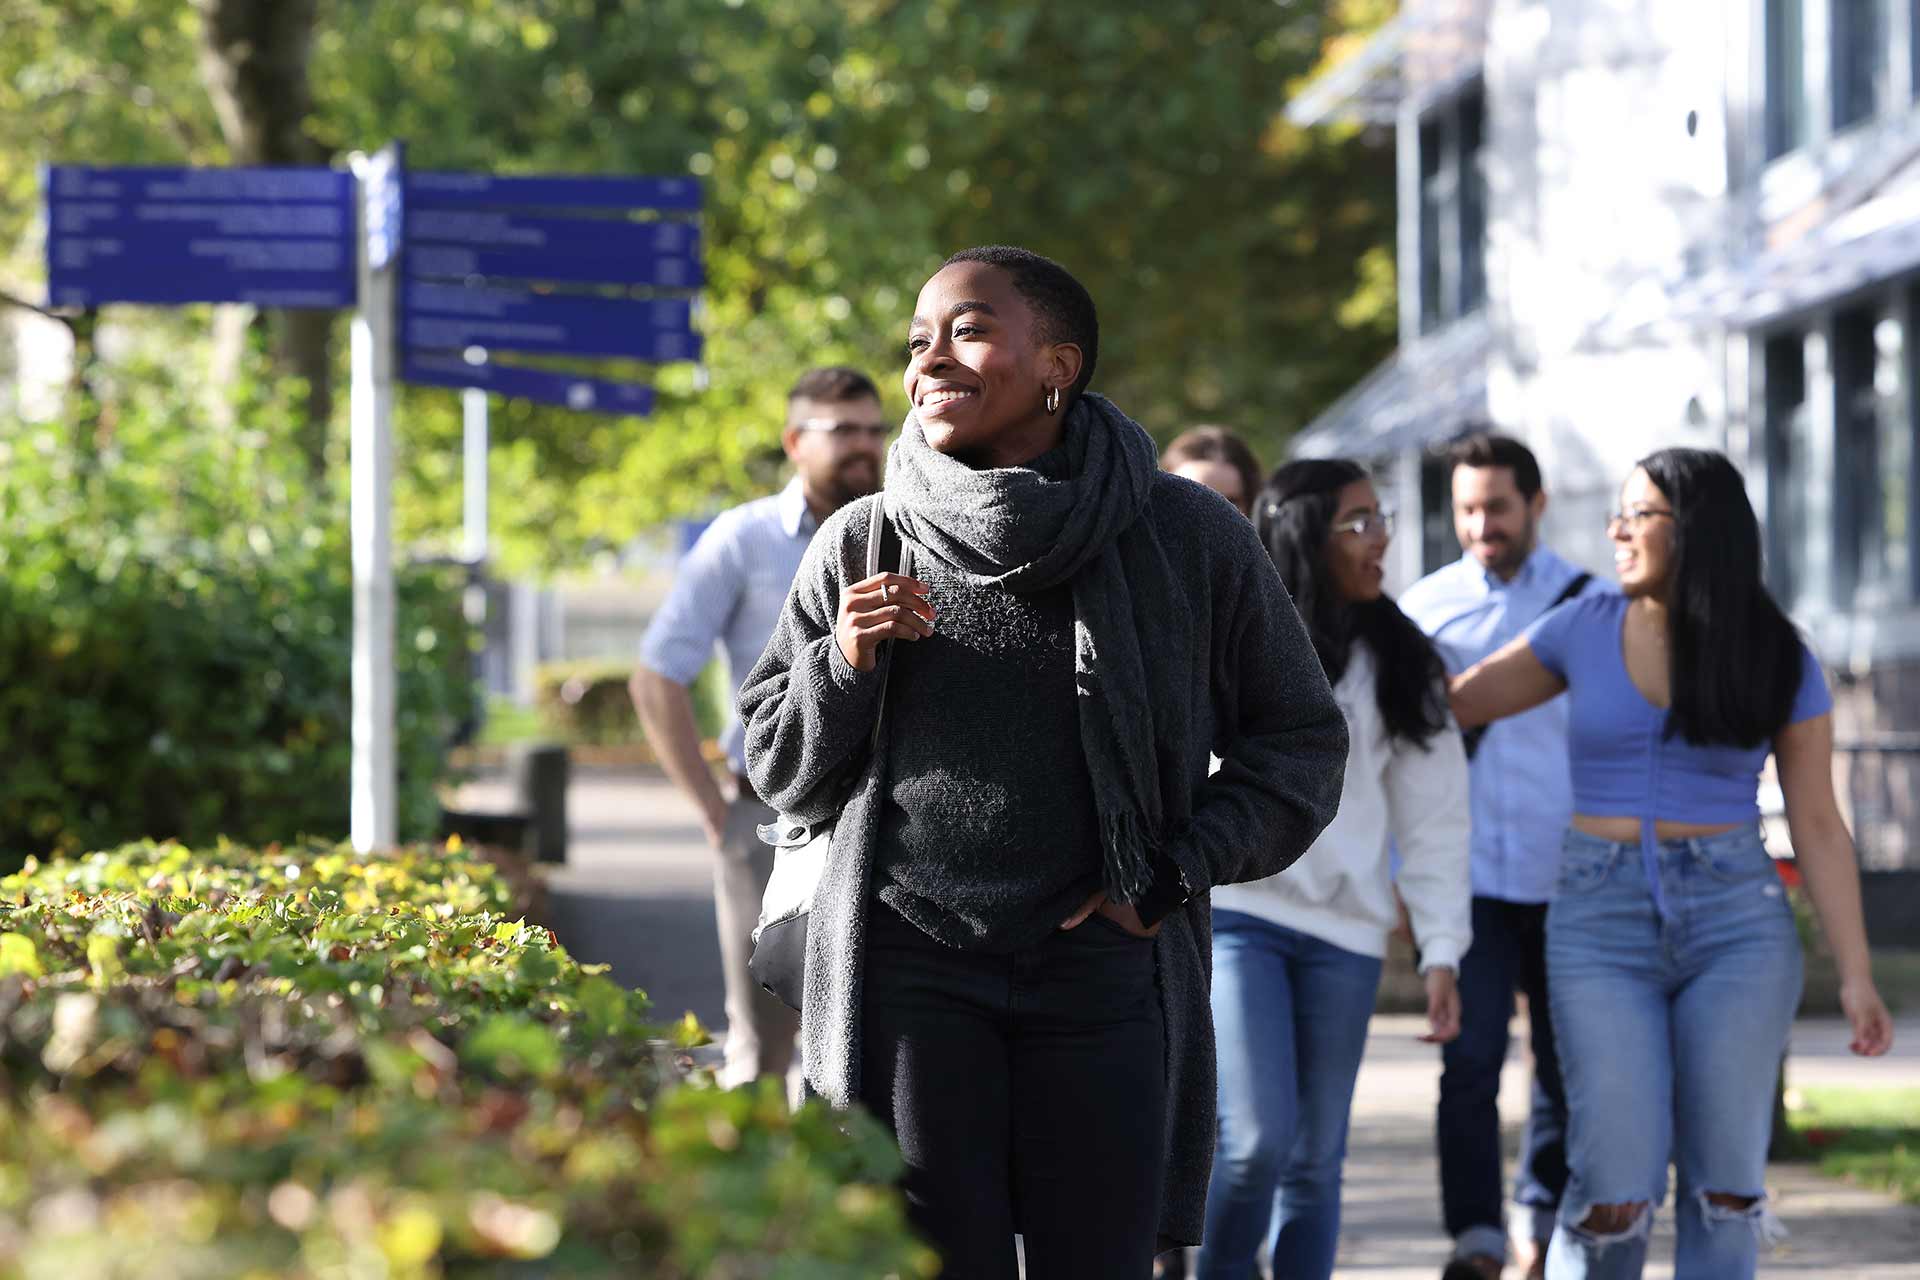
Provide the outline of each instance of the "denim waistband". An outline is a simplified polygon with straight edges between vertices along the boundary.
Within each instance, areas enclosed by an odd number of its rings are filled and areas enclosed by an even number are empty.
[[[1562,849],[1611,850],[1639,850],[1652,853],[1665,860],[1732,849],[1748,844],[1764,846],[1761,826],[1757,824],[1741,826],[1713,835],[1662,840],[1639,839],[1624,841],[1608,840],[1568,827]]]

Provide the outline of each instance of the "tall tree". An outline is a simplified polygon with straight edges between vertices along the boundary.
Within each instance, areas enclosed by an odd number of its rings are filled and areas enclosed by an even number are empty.
[[[200,74],[234,164],[281,166],[325,165],[330,151],[305,131],[314,104],[308,75],[318,0],[192,0],[200,17]],[[294,439],[316,476],[324,472],[333,401],[332,312],[312,310],[282,310],[268,313],[276,356],[283,370],[302,379],[306,388],[304,421],[297,427]]]
[[[892,387],[912,292],[946,253],[970,243],[1012,240],[1057,255],[1085,279],[1103,310],[1100,387],[1163,436],[1202,418],[1241,427],[1273,457],[1288,435],[1380,358],[1391,344],[1392,154],[1284,125],[1284,100],[1368,0],[1160,0],[1152,7],[1080,0],[1024,5],[932,0],[308,0],[265,6],[234,0],[0,0],[0,13],[26,13],[33,39],[0,41],[0,188],[32,205],[34,159],[303,160],[405,138],[417,168],[693,174],[704,183],[706,385],[686,367],[597,366],[658,383],[658,411],[649,419],[602,419],[508,401],[495,412],[495,542],[511,561],[555,564],[628,540],[639,527],[761,489],[774,478],[782,391],[799,369],[828,360],[859,363]],[[459,412],[452,394],[418,388],[400,403],[399,534],[415,546],[445,545],[458,525]],[[12,243],[26,221],[0,200],[0,240]]]

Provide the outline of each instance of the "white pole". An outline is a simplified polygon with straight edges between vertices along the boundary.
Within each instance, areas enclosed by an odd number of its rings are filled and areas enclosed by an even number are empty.
[[[463,425],[463,559],[470,565],[479,565],[486,559],[488,552],[488,480],[489,414],[488,393],[479,387],[462,390]]]
[[[395,596],[391,549],[392,397],[394,354],[394,284],[392,267],[397,241],[399,152],[391,145],[372,159],[356,154],[353,166],[358,188],[358,308],[351,329],[350,484],[353,579],[352,741],[350,839],[360,853],[393,845],[397,840],[395,722]]]

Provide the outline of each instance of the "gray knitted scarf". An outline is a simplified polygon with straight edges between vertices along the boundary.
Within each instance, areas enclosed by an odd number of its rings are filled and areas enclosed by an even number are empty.
[[[1157,451],[1147,432],[1100,395],[1082,394],[1064,422],[1068,478],[1051,479],[1029,468],[976,469],[932,449],[912,414],[891,453],[886,475],[888,507],[904,537],[975,582],[1025,592],[1071,583],[1081,742],[1092,780],[1105,854],[1105,890],[1118,902],[1136,902],[1149,886],[1164,821],[1151,688],[1165,686],[1148,670],[1156,655],[1191,653],[1178,635],[1190,624],[1176,604],[1175,583],[1150,521],[1141,520],[1157,473]],[[1142,643],[1146,628],[1154,633],[1151,649]]]

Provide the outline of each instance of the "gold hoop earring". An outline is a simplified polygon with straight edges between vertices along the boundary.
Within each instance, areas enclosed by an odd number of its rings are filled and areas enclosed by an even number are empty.
[[[1048,414],[1052,414],[1058,411],[1060,400],[1060,392],[1058,387],[1048,387],[1045,403],[1045,409]]]

